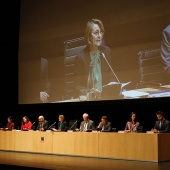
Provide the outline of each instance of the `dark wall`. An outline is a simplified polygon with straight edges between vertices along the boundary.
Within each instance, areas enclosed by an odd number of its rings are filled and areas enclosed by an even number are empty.
[[[58,120],[58,115],[62,114],[65,115],[65,120],[68,122],[75,119],[78,120],[78,127],[82,119],[82,113],[89,113],[90,119],[94,120],[96,125],[98,125],[102,116],[104,115],[108,116],[110,122],[112,122],[113,126],[117,128],[117,130],[123,130],[125,126],[126,122],[129,118],[129,115],[132,111],[137,113],[137,119],[140,123],[140,124],[144,126],[144,131],[150,130],[154,125],[155,120],[156,122],[156,117],[155,113],[159,110],[164,112],[166,118],[170,120],[170,116],[168,106],[169,108],[169,98],[157,98],[155,99],[136,99],[116,101],[99,101],[91,102],[69,103],[59,103],[37,104],[19,105],[15,106],[8,104],[8,109],[1,115],[2,125],[3,127],[6,123],[6,119],[8,115],[12,115],[17,128],[21,124],[22,116],[27,115],[33,123],[35,120],[37,124],[37,119],[39,115],[44,115],[45,117],[51,124]]]
[[[0,124],[1,122],[3,125],[4,119],[8,116],[9,112],[12,113],[16,112],[18,109],[18,104],[17,106],[18,100],[18,51],[19,29],[20,7],[20,2],[19,0],[15,1],[10,1],[6,0],[8,1],[3,1],[1,5],[1,11],[0,15],[1,19],[1,39],[0,43],[1,51],[1,68],[0,66],[1,78],[0,84],[1,92],[0,91],[1,95]]]
[[[75,103],[58,103],[38,104],[18,105],[18,48],[19,26],[19,19],[20,1],[5,1],[3,5],[2,20],[3,35],[1,41],[1,46],[2,50],[1,61],[2,62],[1,69],[1,101],[0,120],[1,126],[5,126],[7,116],[12,115],[15,122],[16,126],[20,126],[22,116],[27,115],[32,122],[37,121],[38,115],[43,114],[47,120],[49,120],[50,124],[58,120],[58,114],[64,114],[67,122],[72,119],[77,119],[79,124],[82,119],[82,114],[86,112],[89,113],[91,120],[92,118],[95,122],[97,126],[99,122],[102,115],[107,115],[109,119],[118,130],[124,130],[125,124],[129,117],[129,114],[133,111],[137,113],[137,117],[140,122],[144,127],[144,130],[150,130],[153,126],[156,119],[155,112],[159,110],[164,111],[166,118],[170,120],[170,116],[169,109],[170,99],[169,97],[165,98],[147,99],[134,99],[128,100],[106,101],[87,102]]]

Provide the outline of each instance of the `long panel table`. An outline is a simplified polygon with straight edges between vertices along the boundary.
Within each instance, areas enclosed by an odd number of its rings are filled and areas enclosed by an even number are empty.
[[[159,134],[137,133],[120,133],[108,132],[104,133],[92,132],[51,132],[29,131],[4,131],[0,130],[0,150],[3,151],[28,152],[33,153],[51,154],[76,156],[92,157],[129,160],[146,161],[157,162],[166,161],[170,161],[170,134]]]

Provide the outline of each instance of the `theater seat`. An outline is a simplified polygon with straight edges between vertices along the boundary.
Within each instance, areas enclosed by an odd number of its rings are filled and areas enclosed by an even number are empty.
[[[77,120],[71,120],[70,119],[69,124],[68,130],[73,130],[74,131],[77,127]]]
[[[150,49],[152,50],[139,51],[137,55],[138,55],[139,71],[140,76],[139,78],[140,80],[138,84],[137,83],[137,88],[143,88],[152,85],[160,86],[164,84],[165,80],[165,74],[163,66],[163,61],[160,54],[161,49]]]
[[[70,99],[75,98],[75,67],[74,69],[75,64],[75,60],[76,54],[82,50],[82,49],[86,47],[85,40],[85,38],[83,37],[79,37],[79,38],[68,40],[64,42],[64,51],[65,55],[64,59],[65,73],[65,91],[64,98],[66,99]]]

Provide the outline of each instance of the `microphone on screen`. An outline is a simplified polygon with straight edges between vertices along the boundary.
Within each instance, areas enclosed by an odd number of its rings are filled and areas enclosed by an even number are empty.
[[[110,68],[112,72],[116,78],[118,82],[119,84],[120,82],[116,75],[111,66],[106,58],[104,53],[102,53],[102,55],[106,62]]]

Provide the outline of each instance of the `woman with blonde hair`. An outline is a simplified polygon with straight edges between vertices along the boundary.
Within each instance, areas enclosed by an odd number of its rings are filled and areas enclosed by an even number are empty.
[[[104,45],[103,40],[103,38],[105,31],[103,24],[99,19],[92,19],[87,22],[85,34],[85,38],[87,43],[87,46],[81,51],[76,55],[75,62],[76,82],[76,89],[78,94],[81,90],[85,89],[88,92],[93,92],[94,94],[95,99],[100,98],[103,89],[103,85],[104,85],[108,84],[111,80],[113,81],[115,80],[110,68],[107,63],[111,64],[110,48]]]
[[[64,115],[59,115],[58,120],[59,118],[58,127],[58,131],[67,131],[67,123],[64,119]]]

